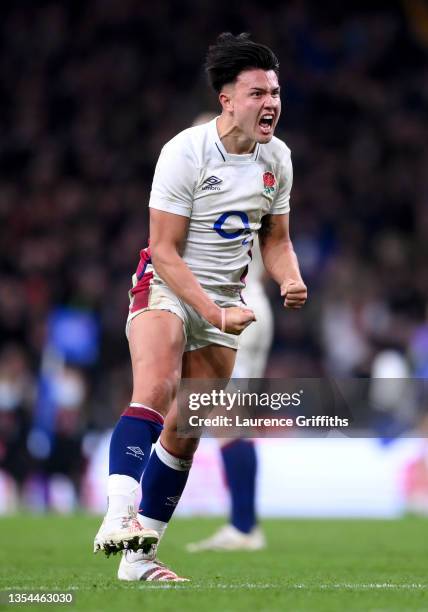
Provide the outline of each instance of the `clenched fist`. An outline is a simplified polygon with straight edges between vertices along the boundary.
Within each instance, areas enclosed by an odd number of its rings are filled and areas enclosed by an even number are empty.
[[[250,308],[234,307],[222,308],[222,327],[224,332],[231,334],[238,335],[256,319],[254,312]]]
[[[303,281],[291,280],[285,280],[281,285],[281,294],[284,298],[284,305],[286,308],[297,309],[301,308],[305,303],[307,299],[307,288]]]

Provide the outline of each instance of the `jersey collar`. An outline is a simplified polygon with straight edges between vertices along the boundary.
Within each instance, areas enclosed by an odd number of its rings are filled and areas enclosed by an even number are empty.
[[[217,117],[210,122],[210,128],[212,135],[216,152],[219,158],[222,158],[224,162],[230,162],[230,161],[242,163],[246,163],[256,161],[259,155],[260,146],[257,142],[253,152],[249,154],[231,154],[227,152],[222,143],[219,137],[216,124],[219,117]]]

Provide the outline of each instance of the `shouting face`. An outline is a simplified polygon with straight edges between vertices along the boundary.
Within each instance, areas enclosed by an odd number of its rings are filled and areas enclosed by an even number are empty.
[[[269,142],[273,136],[281,111],[280,89],[277,74],[272,70],[267,71],[260,69],[249,69],[241,72],[234,83],[226,85],[220,95],[220,99],[224,110],[227,114],[231,123],[231,129],[229,133],[234,133],[238,138],[263,144]]]

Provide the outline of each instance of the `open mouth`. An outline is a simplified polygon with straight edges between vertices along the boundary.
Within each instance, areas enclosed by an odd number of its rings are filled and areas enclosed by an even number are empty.
[[[260,118],[259,125],[260,127],[262,132],[266,134],[270,133],[273,127],[274,119],[274,115],[270,113],[265,113],[267,114],[262,115],[261,120]]]

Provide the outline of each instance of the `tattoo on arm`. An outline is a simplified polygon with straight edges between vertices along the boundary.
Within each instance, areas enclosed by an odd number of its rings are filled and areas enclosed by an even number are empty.
[[[261,227],[258,233],[260,242],[262,246],[264,246],[266,239],[272,234],[275,224],[273,220],[271,215],[267,215],[262,218]]]

